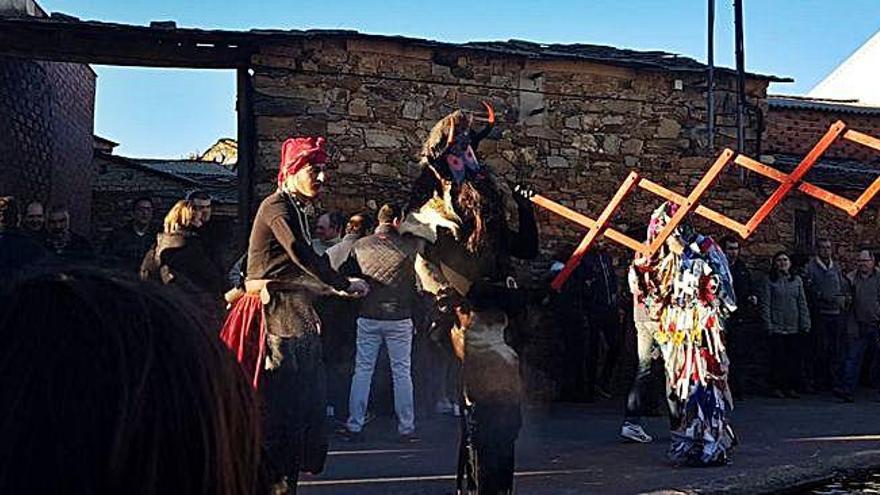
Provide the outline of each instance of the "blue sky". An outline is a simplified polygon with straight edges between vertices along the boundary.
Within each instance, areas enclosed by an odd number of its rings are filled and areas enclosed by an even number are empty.
[[[225,0],[38,0],[45,10],[63,12],[84,19],[145,25],[154,20],[175,20],[179,27],[238,29],[263,28],[299,29],[314,28],[343,28],[378,34],[394,34],[456,42],[517,39],[544,42],[603,44],[635,49],[659,49],[706,60],[706,0],[537,0],[478,1],[446,0],[427,2],[393,0],[325,0],[315,1],[253,0],[249,2]],[[146,157],[177,157],[203,150],[221,136],[235,137],[234,72],[225,71],[157,70],[97,66],[98,79],[96,133],[121,143],[118,153]],[[880,28],[880,0],[745,0],[746,67],[750,71],[794,77],[795,83],[771,87],[775,93],[804,94]],[[732,0],[716,0],[716,63],[733,67]]]

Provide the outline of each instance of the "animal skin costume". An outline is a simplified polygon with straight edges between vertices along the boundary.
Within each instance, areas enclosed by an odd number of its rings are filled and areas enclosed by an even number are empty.
[[[462,400],[464,407],[459,465],[458,493],[500,494],[513,492],[514,445],[521,425],[522,384],[520,379],[518,354],[510,344],[511,315],[526,304],[524,293],[516,288],[510,258],[533,259],[537,254],[538,234],[527,190],[517,187],[514,199],[517,206],[518,227],[515,231],[507,226],[502,188],[489,168],[478,161],[475,152],[480,140],[488,135],[494,122],[493,110],[487,105],[489,123],[480,133],[473,129],[474,115],[459,110],[443,118],[434,126],[422,149],[422,170],[414,185],[401,232],[419,236],[427,241],[425,250],[418,258],[416,267],[422,288],[438,296],[439,305],[444,312],[435,323],[463,363]]]

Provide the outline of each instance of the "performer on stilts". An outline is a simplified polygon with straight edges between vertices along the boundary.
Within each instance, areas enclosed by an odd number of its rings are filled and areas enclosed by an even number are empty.
[[[327,173],[324,169],[327,158],[323,138],[289,138],[283,143],[277,183],[279,188],[261,203],[254,220],[248,247],[246,293],[234,302],[221,333],[221,338],[235,354],[260,396],[263,410],[263,442],[273,493],[295,493],[299,471],[317,473],[323,469],[328,446],[324,428],[326,399],[320,335],[321,323],[313,306],[316,297],[329,294],[353,297],[363,296],[369,288],[363,280],[343,277],[332,269],[326,256],[319,256],[313,251],[306,205],[320,194]]]
[[[463,414],[458,483],[458,494],[512,494],[515,444],[521,425],[522,386],[517,353],[511,345],[515,315],[526,306],[526,295],[516,287],[509,258],[533,259],[538,253],[538,233],[529,198],[533,193],[518,185],[513,193],[519,225],[516,230],[509,228],[505,212],[505,188],[486,165],[479,162],[475,154],[479,141],[488,135],[494,122],[493,110],[486,104],[489,114],[487,126],[478,133],[473,129],[474,115],[459,110],[443,118],[433,127],[422,149],[422,171],[414,185],[401,231],[422,237],[428,241],[416,267],[423,288],[437,295],[442,314],[434,326],[447,334],[455,353],[462,361],[462,396]]]
[[[656,255],[650,258],[637,257],[631,268],[631,276],[651,320],[657,321],[654,337],[664,359],[668,394],[673,407],[672,441],[669,453],[670,460],[678,464],[697,466],[719,465],[727,462],[736,443],[729,417],[733,407],[728,381],[729,363],[725,347],[724,322],[736,308],[731,276],[726,257],[713,239],[695,232],[687,224],[682,224],[674,232]],[[666,202],[653,212],[648,229],[648,244],[652,241],[675,213],[677,206]]]

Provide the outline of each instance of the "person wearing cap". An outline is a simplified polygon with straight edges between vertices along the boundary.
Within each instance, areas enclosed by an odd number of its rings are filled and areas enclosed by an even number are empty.
[[[326,256],[319,256],[313,251],[306,205],[319,196],[327,176],[324,168],[327,158],[323,137],[288,138],[282,146],[276,191],[263,200],[254,219],[249,241],[244,295],[234,301],[221,334],[222,340],[232,349],[255,388],[259,390],[264,406],[263,442],[269,480],[278,492],[295,493],[299,471],[317,473],[323,470],[328,445],[324,427],[326,394],[320,335],[321,323],[313,304],[317,297],[323,295],[361,297],[369,291],[365,280],[340,275],[332,269]]]

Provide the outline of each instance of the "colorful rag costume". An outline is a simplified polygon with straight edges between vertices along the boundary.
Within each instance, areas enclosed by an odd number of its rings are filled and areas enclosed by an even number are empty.
[[[509,345],[511,314],[525,305],[523,292],[515,288],[509,257],[531,259],[537,255],[537,229],[529,200],[515,196],[519,226],[515,231],[508,227],[502,193],[491,170],[477,160],[474,149],[491,128],[493,120],[491,108],[487,105],[490,125],[479,132],[472,130],[473,117],[458,110],[434,125],[422,151],[422,172],[414,184],[406,218],[399,230],[428,240],[425,250],[417,259],[416,270],[423,289],[438,296],[439,305],[445,310],[434,323],[434,331],[442,335],[441,340],[450,341],[456,354],[462,361],[462,403],[464,407],[458,471],[458,494],[500,494],[512,492],[515,444],[521,424],[522,389],[517,352]]]
[[[726,257],[712,238],[695,233],[685,224],[676,229],[657,254],[650,259],[637,258],[632,266],[648,313],[661,324],[654,337],[662,352],[671,397],[678,403],[679,424],[674,429],[669,455],[674,462],[689,465],[718,465],[726,462],[736,441],[729,423],[729,415],[733,407],[727,380],[729,363],[725,347],[724,321],[736,308],[731,276]],[[654,239],[671,218],[678,206],[666,202],[653,212],[648,229],[648,242]]]
[[[221,338],[234,353],[259,393],[263,409],[263,443],[269,466],[270,481],[274,484],[285,482],[294,491],[299,471],[317,473],[323,469],[328,445],[324,429],[326,398],[319,319],[312,304],[319,295],[340,294],[349,286],[349,280],[333,271],[326,256],[317,256],[312,248],[304,200],[280,189],[262,201],[255,217],[249,241],[247,260],[246,294],[234,302],[221,333]],[[306,164],[323,162],[326,158],[323,148],[323,138],[288,139],[283,145],[279,176],[279,186]]]

